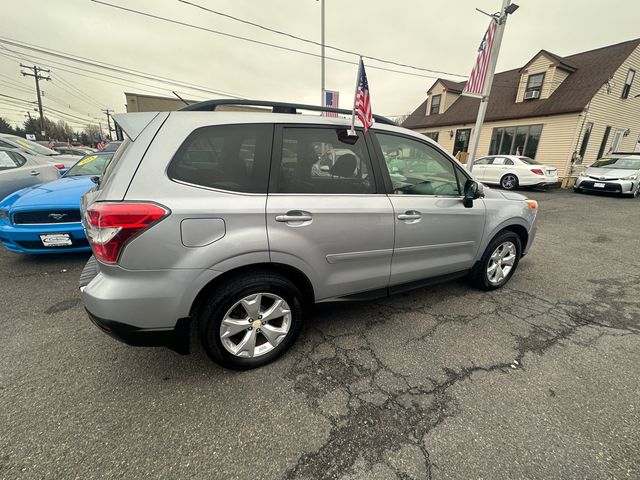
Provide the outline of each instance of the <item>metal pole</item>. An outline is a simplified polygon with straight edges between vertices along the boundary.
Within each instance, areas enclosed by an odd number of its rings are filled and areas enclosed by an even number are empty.
[[[361,74],[362,60],[361,56],[359,59],[357,76],[355,88],[353,105],[352,114],[351,128],[348,133],[348,135],[353,136],[357,135],[354,128],[355,124],[355,119],[356,101],[357,95]]]
[[[41,94],[39,86],[39,76],[37,71],[37,67],[34,67],[34,74],[37,94],[38,110],[39,108],[40,126],[41,130],[40,133],[43,137],[46,135],[45,131],[45,127],[43,111],[41,98]]]
[[[326,106],[325,85],[325,0],[321,0],[321,106]]]
[[[43,111],[40,88],[39,87],[39,80],[51,80],[51,77],[44,77],[39,74],[43,71],[49,73],[49,70],[42,69],[36,65],[30,66],[20,63],[20,67],[30,69],[34,74],[29,73],[21,72],[23,76],[32,76],[35,78],[35,82],[37,97],[38,106],[40,121],[40,135],[44,138],[46,135],[44,119]]]
[[[494,76],[498,57],[508,14],[504,11],[511,2],[511,0],[503,0],[493,45],[491,55],[484,92],[483,96],[481,100],[475,125],[472,134],[467,160],[467,170],[472,171],[480,136],[481,130],[485,117]]]

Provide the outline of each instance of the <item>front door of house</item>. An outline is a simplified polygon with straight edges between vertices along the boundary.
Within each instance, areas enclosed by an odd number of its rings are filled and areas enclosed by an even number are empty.
[[[468,150],[471,129],[457,129],[456,132],[453,151],[454,157],[459,152],[467,152]]]

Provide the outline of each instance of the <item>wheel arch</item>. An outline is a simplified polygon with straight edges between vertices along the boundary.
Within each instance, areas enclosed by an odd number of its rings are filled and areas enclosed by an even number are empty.
[[[269,273],[281,275],[293,282],[300,290],[308,307],[315,303],[315,294],[312,283],[306,275],[298,269],[289,265],[278,263],[256,263],[242,266],[229,270],[219,275],[207,283],[197,294],[191,306],[190,312],[190,316],[193,320],[197,317],[205,299],[221,285],[236,277],[259,273]]]
[[[525,227],[521,225],[517,224],[511,224],[506,226],[505,226],[496,232],[491,238],[490,242],[497,236],[502,233],[506,231],[510,231],[516,234],[520,238],[522,251],[525,253],[529,238],[529,233]]]

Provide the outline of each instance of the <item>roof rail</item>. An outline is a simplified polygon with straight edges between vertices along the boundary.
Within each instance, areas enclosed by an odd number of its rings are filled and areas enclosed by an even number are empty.
[[[632,152],[627,152],[615,151],[610,154],[612,155],[636,155],[636,156],[640,155],[640,151]]]
[[[215,111],[218,106],[225,105],[238,105],[261,107],[270,107],[273,113],[283,113],[296,114],[298,109],[302,110],[326,112],[337,113],[348,115],[352,114],[351,110],[333,108],[314,105],[288,103],[257,100],[237,99],[217,99],[204,101],[188,105],[178,110],[181,111]],[[398,126],[395,122],[385,117],[373,114],[373,118],[379,123]]]

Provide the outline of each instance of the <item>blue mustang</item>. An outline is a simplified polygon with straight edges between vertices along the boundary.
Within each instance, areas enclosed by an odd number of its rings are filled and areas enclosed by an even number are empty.
[[[0,202],[0,241],[10,251],[20,253],[80,252],[90,250],[81,222],[80,203],[81,196],[95,185],[91,178],[101,175],[114,152],[97,152],[81,158],[61,179],[20,190],[9,195]]]

